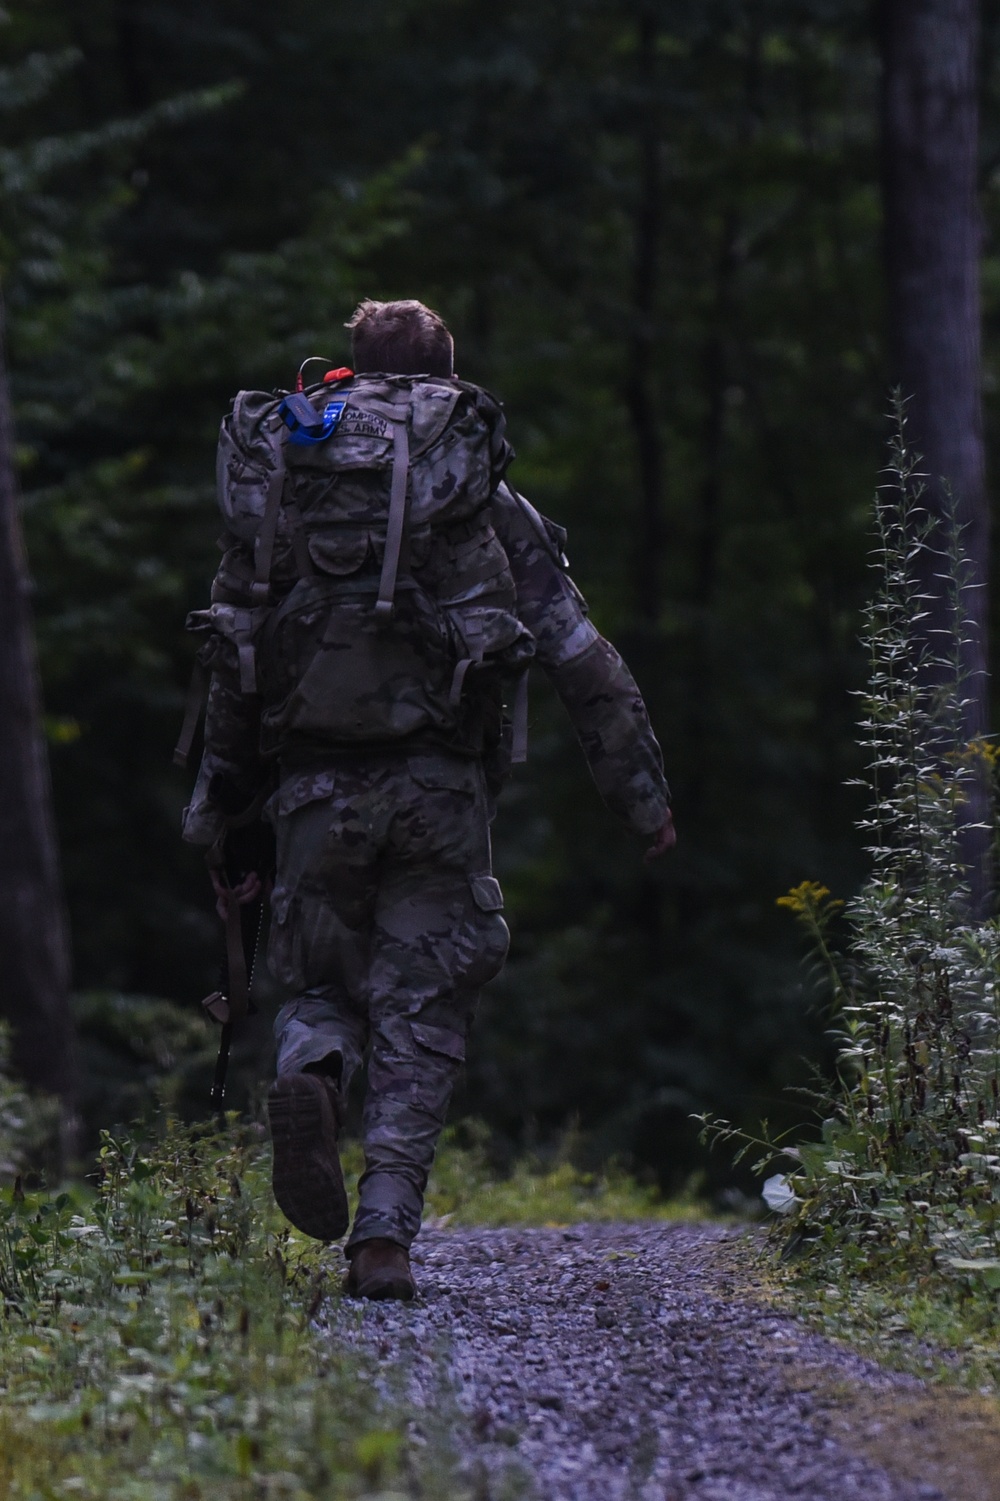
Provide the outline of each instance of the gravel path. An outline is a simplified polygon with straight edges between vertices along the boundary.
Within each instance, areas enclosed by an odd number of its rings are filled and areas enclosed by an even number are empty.
[[[873,1411],[889,1409],[926,1389],[913,1378],[888,1373],[734,1291],[732,1268],[743,1260],[738,1242],[746,1233],[712,1225],[658,1223],[547,1229],[425,1231],[413,1251],[421,1297],[411,1305],[338,1303],[329,1313],[330,1332],[375,1357],[379,1383],[416,1406],[415,1441],[458,1445],[469,1494],[481,1501],[524,1495],[542,1501],[823,1501],[938,1501],[946,1494],[931,1481],[900,1478],[859,1452],[833,1414],[837,1391],[861,1393]]]

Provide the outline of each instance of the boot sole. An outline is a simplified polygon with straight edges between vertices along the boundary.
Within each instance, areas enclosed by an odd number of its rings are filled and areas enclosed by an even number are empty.
[[[278,1078],[268,1093],[268,1111],[273,1147],[272,1185],[275,1199],[283,1214],[304,1234],[324,1242],[340,1239],[345,1234],[349,1221],[349,1209],[336,1142],[336,1131],[332,1108],[321,1080],[310,1075],[290,1074]]]

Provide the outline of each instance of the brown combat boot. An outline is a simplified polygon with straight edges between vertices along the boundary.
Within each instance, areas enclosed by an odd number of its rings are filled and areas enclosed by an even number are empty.
[[[351,1296],[376,1300],[395,1300],[410,1301],[417,1291],[411,1274],[407,1251],[395,1242],[381,1238],[374,1238],[360,1244],[352,1255],[343,1291]]]
[[[345,1234],[349,1220],[349,1210],[337,1146],[339,1102],[333,1081],[314,1073],[294,1072],[278,1076],[268,1094],[268,1110],[273,1146],[272,1187],[277,1204],[293,1225],[305,1234],[322,1241],[333,1241]]]

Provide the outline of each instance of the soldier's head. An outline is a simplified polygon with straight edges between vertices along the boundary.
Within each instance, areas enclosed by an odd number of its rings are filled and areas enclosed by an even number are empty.
[[[454,347],[452,337],[440,315],[417,300],[380,302],[365,298],[359,305],[345,326],[351,331],[353,369],[358,373],[373,372],[451,376],[454,370]]]

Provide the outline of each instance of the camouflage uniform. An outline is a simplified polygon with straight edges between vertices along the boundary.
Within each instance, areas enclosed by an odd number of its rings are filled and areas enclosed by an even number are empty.
[[[278,1074],[327,1060],[345,1090],[370,1046],[369,1082],[362,1124],[366,1165],[349,1249],[378,1236],[408,1247],[418,1231],[425,1185],[481,988],[503,965],[508,943],[499,885],[491,873],[489,826],[492,808],[481,761],[428,744],[397,751],[333,752],[281,758],[278,787],[266,809],[277,833],[277,870],[268,958],[274,977],[292,993],[275,1022]],[[517,590],[517,615],[535,638],[539,661],[571,716],[596,784],[609,807],[641,835],[652,835],[662,827],[669,805],[661,758],[638,688],[619,655],[590,623],[582,597],[566,571],[561,531],[502,488],[492,502],[492,524],[507,553]],[[203,764],[185,822],[185,838],[207,844],[220,832],[221,817],[207,795],[213,773],[222,772],[250,799],[267,771],[259,755],[256,701],[240,695],[236,663],[215,645]],[[224,585],[240,572],[239,558],[228,554],[219,573]]]

